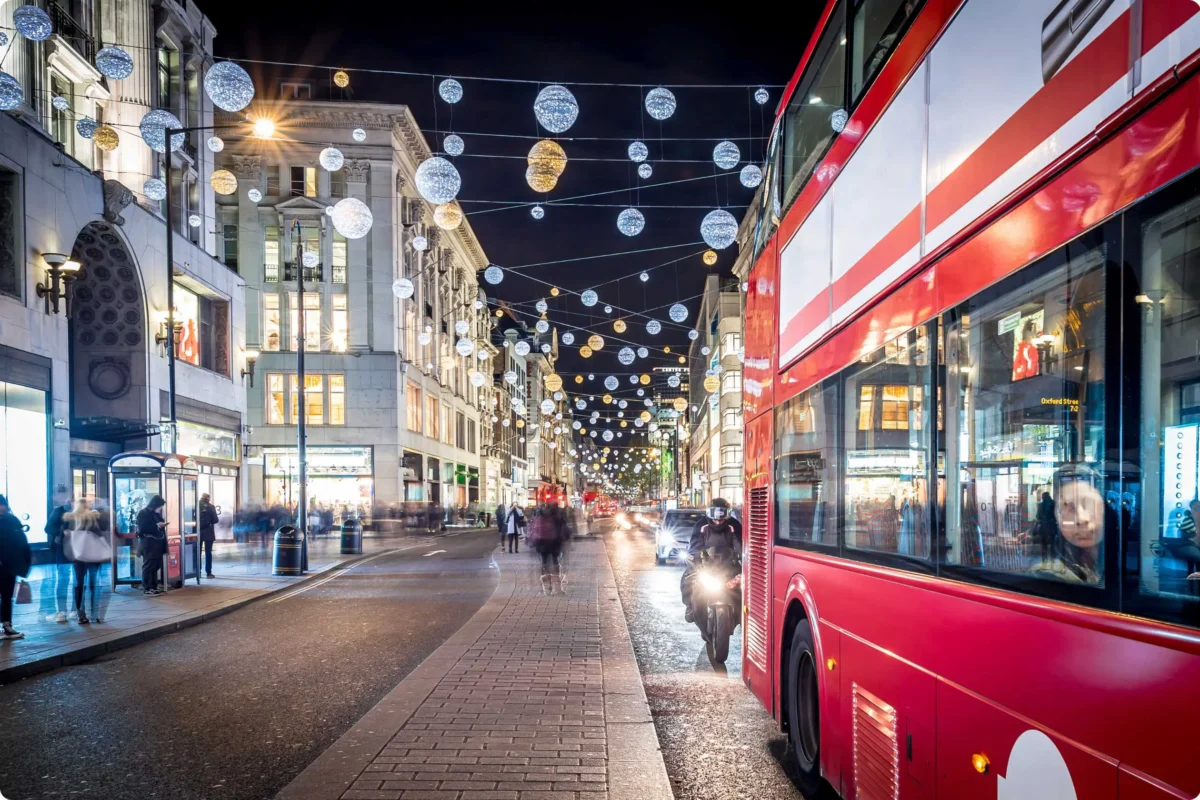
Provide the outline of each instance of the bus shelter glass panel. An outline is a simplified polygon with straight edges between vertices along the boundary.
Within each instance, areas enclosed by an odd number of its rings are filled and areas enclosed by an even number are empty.
[[[113,476],[113,496],[114,530],[116,537],[114,543],[114,579],[117,584],[130,584],[141,581],[141,566],[136,536],[137,528],[137,515],[159,491],[160,479],[158,470],[148,470],[132,473],[124,472]]]

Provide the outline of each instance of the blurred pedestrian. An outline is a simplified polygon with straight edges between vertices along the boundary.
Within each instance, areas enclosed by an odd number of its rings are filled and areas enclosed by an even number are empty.
[[[506,510],[502,501],[496,508],[495,515],[495,520],[500,538],[500,543],[502,550],[505,544],[506,528]]]
[[[101,516],[85,498],[78,498],[70,514],[64,515],[64,552],[72,561],[75,576],[74,603],[79,625],[85,625],[92,621],[103,622],[108,600],[107,586],[101,586],[101,570],[111,560],[112,554],[111,540],[108,531],[101,524]],[[85,581],[89,588],[89,602],[85,607],[84,600]],[[91,620],[87,613],[89,607],[92,613]]]
[[[49,622],[67,623],[68,619],[68,605],[67,598],[71,580],[71,564],[65,557],[63,551],[63,517],[72,510],[72,504],[68,495],[61,495],[58,503],[52,511],[44,528],[47,538],[47,548],[52,560],[47,566],[47,574],[41,583],[39,614]]]
[[[543,504],[537,508],[529,527],[528,543],[541,555],[541,580],[543,592],[548,595],[558,594],[561,590],[561,555],[567,536],[565,516],[557,505]]]
[[[212,571],[213,550],[215,539],[215,527],[219,520],[219,514],[211,502],[211,496],[207,493],[203,493],[200,498],[198,518],[199,536],[204,555],[206,579],[215,577]]]
[[[166,522],[158,511],[167,504],[160,495],[155,495],[137,515],[137,533],[140,543],[142,562],[142,584],[143,594],[147,596],[156,596],[164,593],[158,587],[163,558],[166,552]]]
[[[11,512],[7,498],[0,494],[0,639],[8,640],[24,638],[24,634],[15,630],[12,625],[13,601],[18,579],[28,575],[32,562],[32,556],[26,533],[26,526]]]
[[[519,553],[519,545],[518,538],[521,532],[526,526],[526,520],[524,515],[519,506],[515,504],[510,507],[507,513],[505,520],[505,528],[508,540],[508,553]]]

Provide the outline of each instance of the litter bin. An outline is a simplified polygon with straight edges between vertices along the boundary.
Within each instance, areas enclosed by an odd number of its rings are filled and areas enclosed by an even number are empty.
[[[362,525],[356,517],[348,517],[341,523],[341,533],[340,554],[362,554]]]
[[[283,525],[276,531],[274,539],[273,576],[297,576],[303,574],[304,558],[304,534],[292,525]]]

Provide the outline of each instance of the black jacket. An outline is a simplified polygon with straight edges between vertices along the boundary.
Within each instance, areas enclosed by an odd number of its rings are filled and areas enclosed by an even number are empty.
[[[740,556],[742,552],[742,527],[738,520],[730,516],[719,525],[706,517],[699,522],[694,531],[689,544],[689,555],[697,559],[702,551],[711,547],[723,546],[731,549]]]
[[[219,521],[219,516],[214,506],[210,503],[201,500],[199,507],[198,516],[198,522],[199,536],[201,541],[215,541],[215,526]]]
[[[72,509],[69,503],[55,507],[51,513],[45,526],[44,530],[47,535],[47,544],[50,551],[54,554],[56,562],[60,562],[64,559],[63,545],[64,515]]]
[[[9,512],[0,515],[0,571],[21,577],[28,576],[32,563],[31,550],[25,532],[25,527],[16,516]]]

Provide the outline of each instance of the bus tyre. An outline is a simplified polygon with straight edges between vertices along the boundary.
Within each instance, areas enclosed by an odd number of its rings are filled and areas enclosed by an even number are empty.
[[[787,677],[787,710],[789,729],[789,739],[798,769],[797,783],[804,794],[815,794],[820,788],[820,749],[819,695],[817,662],[811,629],[807,620],[801,620],[794,631],[789,654]]]

